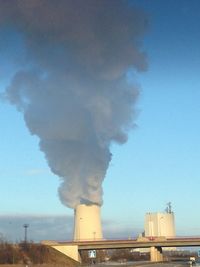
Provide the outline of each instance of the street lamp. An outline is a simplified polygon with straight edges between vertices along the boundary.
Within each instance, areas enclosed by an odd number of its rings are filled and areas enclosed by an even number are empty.
[[[27,229],[29,226],[29,224],[24,224],[23,226],[25,231],[24,236],[24,243],[27,243]]]
[[[81,225],[82,217],[80,217],[79,220],[79,242],[81,238]]]
[[[93,232],[94,240],[95,240],[96,231],[95,233],[95,231]]]

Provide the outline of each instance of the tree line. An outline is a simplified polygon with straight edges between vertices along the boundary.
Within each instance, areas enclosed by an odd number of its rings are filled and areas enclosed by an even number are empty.
[[[31,264],[29,263],[38,264],[47,263],[50,259],[50,255],[48,247],[45,246],[41,244],[36,244],[32,242],[22,242],[17,244],[13,244],[6,241],[0,241],[0,264]]]

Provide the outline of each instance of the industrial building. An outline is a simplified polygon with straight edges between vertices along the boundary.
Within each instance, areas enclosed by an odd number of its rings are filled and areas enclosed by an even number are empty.
[[[145,238],[141,237],[136,240],[127,239],[129,240],[107,240],[103,239],[102,231],[100,210],[101,210],[100,206],[95,204],[81,204],[76,207],[74,211],[74,237],[72,242],[60,242],[44,241],[43,244],[48,245],[77,261],[81,262],[80,251],[83,250],[88,250],[92,253],[96,253],[94,249],[130,248],[136,251],[140,251],[150,252],[150,257],[151,261],[163,261],[163,250],[173,250],[176,248],[174,246],[172,247],[165,243],[166,240],[163,238],[159,239],[159,244],[157,238],[154,240],[149,240],[149,237],[175,237],[175,233],[174,214],[171,209],[171,203],[168,203],[167,209],[162,213],[147,213],[145,217]],[[168,242],[173,245],[175,244],[174,240]],[[180,246],[180,243],[177,244]]]
[[[171,203],[168,203],[165,212],[161,213],[157,212],[153,213],[150,212],[145,214],[145,236],[148,237],[157,237],[161,236],[166,237],[175,237],[175,227],[174,214],[172,211],[171,207]]]

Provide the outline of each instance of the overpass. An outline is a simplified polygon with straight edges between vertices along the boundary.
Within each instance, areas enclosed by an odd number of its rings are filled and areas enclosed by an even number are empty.
[[[145,248],[150,248],[150,257],[151,261],[163,261],[162,248],[169,247],[193,247],[195,246],[200,247],[200,237],[184,237],[176,238],[154,237],[142,237],[137,239],[113,240],[97,240],[75,241],[65,242],[45,241],[41,242],[44,244],[50,246],[72,258],[80,262],[81,260],[79,252],[83,250],[95,250],[110,249]]]
[[[68,242],[64,242],[64,244],[77,244],[80,250],[102,249],[109,249],[130,248],[149,248],[153,246],[156,247],[185,247],[200,246],[200,238],[185,238],[187,237],[179,238],[170,238],[159,237],[155,238],[140,238],[136,239],[118,240],[104,240],[94,241],[96,240],[90,241]],[[59,243],[62,244],[62,242]]]

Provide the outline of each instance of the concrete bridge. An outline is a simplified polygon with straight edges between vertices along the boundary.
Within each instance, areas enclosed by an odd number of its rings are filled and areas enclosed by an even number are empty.
[[[65,242],[45,241],[41,242],[44,244],[52,247],[77,261],[81,262],[81,260],[79,252],[83,250],[93,250],[110,249],[143,248],[150,248],[150,259],[152,262],[163,261],[162,248],[169,247],[189,247],[200,246],[200,237],[186,237],[176,238],[154,237],[143,237],[138,239],[116,240],[105,240],[79,241]]]

